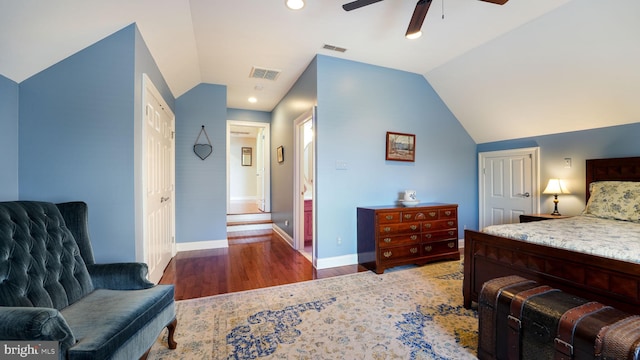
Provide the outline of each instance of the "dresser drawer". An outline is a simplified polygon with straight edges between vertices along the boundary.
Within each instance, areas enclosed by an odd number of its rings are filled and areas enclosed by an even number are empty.
[[[422,256],[429,256],[458,251],[458,245],[457,239],[454,240],[440,241],[425,243],[421,244],[421,252]]]
[[[380,249],[380,259],[383,261],[387,261],[408,258],[413,258],[420,255],[420,244],[415,244],[413,245],[409,245],[390,248]]]
[[[421,233],[421,222],[414,222],[412,223],[408,223],[386,224],[378,226],[380,236],[384,236],[396,234],[400,234]]]
[[[439,212],[439,219],[457,219],[457,209],[453,208],[447,208],[445,209],[440,209]]]
[[[379,248],[387,247],[405,245],[418,244],[421,237],[419,233],[408,235],[385,236],[381,236],[379,242]]]
[[[402,216],[402,221],[418,221],[427,219],[427,216],[425,215],[425,211],[416,210],[413,210],[409,211],[403,211]]]
[[[449,229],[453,229],[457,228],[457,224],[456,219],[449,219],[447,220],[443,220],[427,221],[422,223],[422,231],[431,231]]]
[[[423,241],[428,241],[426,242],[453,239],[457,240],[457,229],[448,229],[450,230],[445,230],[428,232],[423,234]]]
[[[401,214],[403,214],[399,211],[394,211],[396,212],[384,212],[376,214],[376,216],[378,224],[396,223],[401,222]]]

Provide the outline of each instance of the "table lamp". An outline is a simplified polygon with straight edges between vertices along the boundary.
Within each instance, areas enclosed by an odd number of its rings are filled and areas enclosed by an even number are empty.
[[[565,185],[563,179],[549,179],[549,181],[546,188],[544,189],[543,194],[550,194],[554,195],[554,210],[550,215],[558,216],[562,215],[558,211],[558,194],[570,194]]]

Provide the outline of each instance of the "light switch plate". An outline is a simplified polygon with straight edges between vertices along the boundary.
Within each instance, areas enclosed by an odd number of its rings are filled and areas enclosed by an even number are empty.
[[[569,158],[564,158],[564,168],[571,168],[571,160],[573,159]]]

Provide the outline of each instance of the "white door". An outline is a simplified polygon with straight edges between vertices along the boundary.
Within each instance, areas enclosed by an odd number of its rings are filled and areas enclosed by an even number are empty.
[[[145,81],[144,112],[144,127],[143,134],[145,146],[144,153],[145,172],[144,179],[145,192],[144,215],[144,260],[149,268],[149,280],[155,283],[159,281],[166,267],[174,254],[175,241],[174,169],[174,115],[150,81]]]
[[[256,164],[256,184],[257,188],[256,191],[256,202],[257,206],[260,211],[265,212],[264,181],[264,143],[265,137],[263,128],[259,128],[257,133],[256,140],[255,162]]]
[[[539,208],[538,173],[538,148],[520,149],[479,153],[479,192],[480,196],[479,203],[479,229],[491,225],[519,222],[519,215],[537,213]]]

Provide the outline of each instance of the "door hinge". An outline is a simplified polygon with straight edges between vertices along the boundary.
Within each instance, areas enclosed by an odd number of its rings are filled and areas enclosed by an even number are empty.
[[[171,133],[171,138],[173,141],[175,133],[173,130]]]

